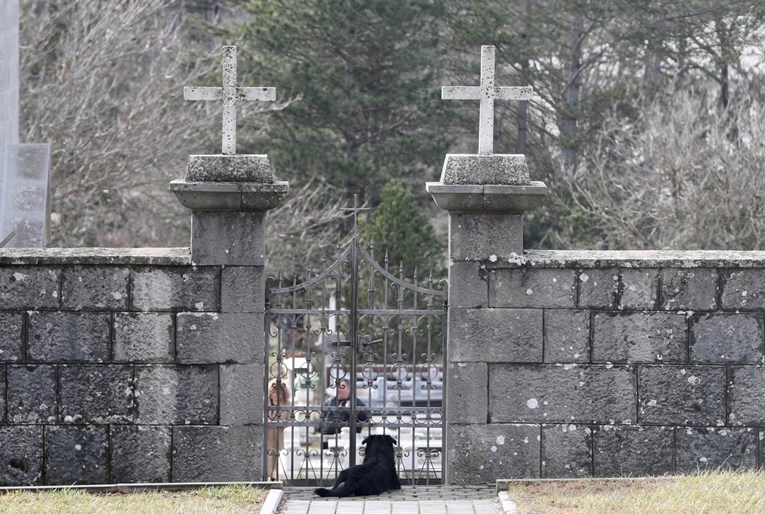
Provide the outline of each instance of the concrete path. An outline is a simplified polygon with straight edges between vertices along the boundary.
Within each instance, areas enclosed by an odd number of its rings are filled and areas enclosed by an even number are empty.
[[[320,498],[312,493],[313,488],[285,488],[283,498],[278,513],[283,514],[498,514],[503,512],[497,497],[496,486],[429,486],[405,487],[401,490],[368,497],[330,498]]]

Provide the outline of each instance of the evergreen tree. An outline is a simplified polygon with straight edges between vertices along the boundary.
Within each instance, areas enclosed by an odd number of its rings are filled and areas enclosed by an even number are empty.
[[[434,278],[443,274],[443,243],[437,238],[427,217],[418,211],[416,200],[410,191],[396,181],[389,181],[382,190],[380,204],[375,210],[364,234],[364,239],[369,242],[374,242],[377,249],[387,254],[391,269],[403,264],[409,276],[416,267],[421,278],[426,277],[432,270]]]
[[[380,188],[391,177],[416,176],[418,180],[429,179],[422,173],[441,160],[448,147],[444,120],[446,105],[440,100],[439,61],[439,32],[437,22],[442,10],[438,1],[424,0],[391,1],[387,0],[352,1],[346,0],[254,0],[243,4],[254,17],[244,27],[242,45],[250,47],[239,55],[256,56],[252,68],[260,83],[276,87],[285,94],[299,98],[276,116],[266,131],[268,151],[279,165],[282,177],[301,183],[309,177],[318,175],[350,193],[358,193],[376,200]]]

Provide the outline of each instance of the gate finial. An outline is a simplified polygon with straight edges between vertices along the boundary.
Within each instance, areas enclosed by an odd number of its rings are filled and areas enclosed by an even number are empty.
[[[367,211],[372,210],[368,207],[358,207],[358,194],[353,194],[353,208],[341,208],[341,210],[346,211],[351,211],[353,214],[354,223],[353,226],[353,237],[357,238],[359,234],[358,227],[358,213],[363,211]]]

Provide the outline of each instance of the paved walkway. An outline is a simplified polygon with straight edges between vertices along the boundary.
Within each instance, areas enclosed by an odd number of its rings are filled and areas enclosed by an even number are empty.
[[[278,513],[283,514],[498,514],[503,512],[497,499],[496,488],[492,486],[429,486],[405,487],[401,490],[385,493],[378,496],[338,498],[320,498],[312,494],[313,488],[284,488],[284,496]]]

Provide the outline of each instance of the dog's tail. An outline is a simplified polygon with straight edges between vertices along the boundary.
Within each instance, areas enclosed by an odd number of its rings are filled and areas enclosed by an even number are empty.
[[[349,496],[354,493],[350,488],[346,487],[344,483],[342,487],[332,489],[320,488],[315,489],[314,493],[321,497],[342,497]]]

